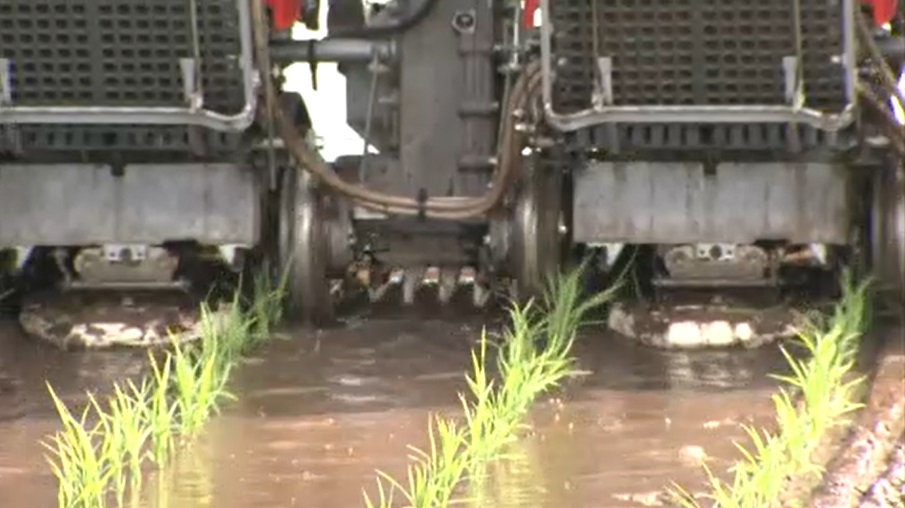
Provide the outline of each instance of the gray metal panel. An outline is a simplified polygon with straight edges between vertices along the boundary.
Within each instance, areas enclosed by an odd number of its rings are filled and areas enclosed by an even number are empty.
[[[747,243],[766,239],[843,244],[849,239],[848,178],[845,166],[815,163],[724,163],[717,165],[715,173],[707,176],[703,163],[593,162],[575,173],[574,236],[576,242],[683,243],[698,242],[728,242]]]
[[[499,113],[495,108],[493,55],[494,23],[491,2],[476,0],[445,0],[437,3],[429,17],[407,32],[400,43],[400,155],[402,173],[388,183],[386,190],[414,196],[423,187],[430,196],[483,194],[488,180],[486,171],[478,172],[468,166],[474,160],[488,161],[494,155],[497,120]],[[467,11],[475,15],[474,31],[457,32],[451,25],[457,13]],[[410,2],[410,10],[420,8],[416,2]],[[486,112],[471,112],[485,107],[490,109]]]
[[[344,62],[343,66],[346,79],[346,106],[347,124],[359,135],[365,138],[367,132],[367,121],[370,103],[373,74],[368,70],[370,63]],[[393,97],[398,91],[396,85],[390,82],[386,75],[381,75],[377,81],[376,100],[371,121],[370,132],[367,136],[370,142],[381,154],[386,155],[392,153],[398,146],[398,130],[395,126],[399,123],[395,119],[398,115],[397,109],[392,100],[389,104],[384,104],[383,98]],[[361,155],[363,147],[357,146],[350,154]],[[374,161],[370,160],[369,166],[374,165]]]
[[[121,177],[114,176],[109,166],[88,164],[20,165],[0,165],[0,246],[29,245],[77,245],[107,243],[158,243],[168,240],[193,239],[210,244],[254,244],[259,236],[259,211],[258,186],[253,173],[234,164],[153,164],[127,165]]]

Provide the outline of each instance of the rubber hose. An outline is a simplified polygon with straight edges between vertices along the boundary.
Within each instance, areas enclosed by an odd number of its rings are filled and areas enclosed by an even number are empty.
[[[352,185],[339,178],[317,153],[309,149],[294,124],[272,101],[266,101],[266,116],[272,115],[281,137],[302,169],[309,171],[334,190],[351,198],[366,207],[391,213],[409,215],[424,215],[434,218],[457,220],[481,215],[496,206],[503,194],[514,165],[514,148],[522,146],[513,139],[518,138],[512,117],[533,95],[526,92],[527,83],[535,85],[540,82],[539,61],[530,64],[516,82],[515,90],[504,112],[503,121],[509,126],[504,130],[506,134],[499,144],[498,170],[495,175],[495,183],[490,192],[481,198],[432,198],[423,203],[404,197],[388,195],[369,190],[361,186]],[[265,37],[255,37],[255,49],[258,62],[267,62],[267,45],[260,42]],[[254,29],[263,35],[268,32],[259,8],[253,14]],[[268,94],[271,98],[279,93],[272,83]],[[267,68],[260,71],[267,72]]]
[[[885,60],[880,49],[877,45],[870,30],[866,16],[862,13],[857,13],[856,16],[858,18],[856,23],[858,31],[863,43],[867,49],[870,57],[874,62],[884,86],[891,97],[897,98],[902,105],[905,105],[905,96],[898,88],[897,78],[889,64]]]
[[[493,191],[483,198],[472,208],[461,210],[454,210],[430,211],[424,214],[430,218],[449,220],[462,220],[481,216],[492,210],[500,201],[512,178],[514,171],[510,169],[503,177],[499,179],[498,184],[493,187]],[[414,216],[420,214],[419,210],[413,210],[409,208],[390,207],[369,202],[361,202],[362,206],[371,210],[393,214]],[[518,150],[513,150],[506,161],[500,166],[508,168],[514,168],[521,155]],[[517,143],[512,145],[516,149],[522,145]]]
[[[888,104],[879,97],[876,92],[868,88],[862,86],[858,86],[857,91],[875,110],[885,118],[887,125],[893,132],[889,133],[892,146],[899,155],[905,157],[905,129],[898,124],[897,120],[889,109]]]
[[[301,162],[304,169],[311,172],[337,191],[355,199],[368,208],[385,212],[409,215],[418,214],[421,208],[418,202],[410,198],[389,196],[370,191],[360,186],[350,184],[342,180],[316,155],[299,142],[300,138],[295,137],[294,126],[277,118],[280,133],[287,138],[287,146],[292,154]],[[502,195],[514,166],[513,159],[518,155],[513,153],[518,143],[513,143],[514,129],[510,126],[506,130],[507,135],[501,144],[503,148],[500,158],[499,170],[491,192],[481,198],[436,198],[429,200],[424,207],[425,212],[438,218],[459,218],[475,216],[486,212],[494,206]]]
[[[498,165],[491,191],[479,198],[430,198],[423,204],[411,198],[380,193],[344,181],[315,153],[308,149],[293,123],[280,111],[274,111],[274,117],[278,132],[292,155],[303,169],[310,172],[334,190],[355,200],[367,208],[393,214],[417,215],[423,210],[428,217],[457,220],[481,215],[493,208],[503,196],[519,154],[515,152],[521,147],[521,139],[514,126],[514,112],[525,106],[534,93],[540,82],[539,66],[535,63],[516,82],[506,110],[504,136],[500,143]]]

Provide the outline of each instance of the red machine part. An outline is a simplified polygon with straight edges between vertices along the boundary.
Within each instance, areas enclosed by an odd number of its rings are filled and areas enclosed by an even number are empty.
[[[300,16],[300,0],[266,0],[266,4],[270,8],[272,15],[272,23],[274,31],[282,31],[290,28],[296,23]]]
[[[861,0],[863,4],[871,6],[873,13],[874,24],[879,27],[890,23],[896,14],[898,0]]]
[[[523,16],[522,23],[525,28],[530,28],[534,26],[534,19],[535,13],[539,7],[539,0],[525,0],[523,8]]]

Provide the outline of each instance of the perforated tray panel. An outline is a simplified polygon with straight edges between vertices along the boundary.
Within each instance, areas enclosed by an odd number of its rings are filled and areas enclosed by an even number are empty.
[[[783,57],[796,55],[794,10],[792,0],[551,0],[551,17],[555,31],[553,42],[555,62],[559,63],[554,93],[556,109],[562,113],[589,108],[596,78],[596,56],[607,56],[613,59],[613,90],[615,105],[709,105],[750,104],[777,105],[785,103],[785,80],[782,63]],[[802,48],[807,105],[826,111],[839,111],[845,104],[845,72],[839,61],[843,53],[842,0],[800,0],[802,25]]]
[[[0,0],[0,56],[11,60],[13,105],[26,106],[91,106],[186,107],[179,59],[194,56],[190,0]],[[235,0],[195,0],[205,108],[229,115],[238,113],[244,106],[242,67],[240,39],[240,21]],[[14,144],[9,136],[0,136],[0,150],[46,151],[71,150],[188,150],[188,130],[182,126],[98,125],[23,125],[18,128]],[[234,149],[240,138],[226,133],[209,132],[204,135],[210,148],[217,151]]]
[[[175,151],[188,153],[192,147],[189,138],[189,128],[182,126],[156,125],[138,126],[127,125],[81,124],[71,125],[57,124],[53,125],[24,125],[12,130],[8,127],[0,125],[0,152],[21,150],[27,154],[56,151],[95,151],[105,152],[114,151],[124,155],[122,151],[143,152]],[[215,154],[223,154],[234,152],[244,140],[242,133],[233,133],[208,130],[203,130],[200,137],[207,149]],[[14,132],[15,136],[10,136],[8,132]]]
[[[0,0],[0,56],[12,60],[13,105],[185,106],[179,59],[193,56],[193,38],[190,8],[193,2],[186,0]],[[205,107],[227,114],[237,113],[243,107],[239,20],[235,0],[196,0]]]

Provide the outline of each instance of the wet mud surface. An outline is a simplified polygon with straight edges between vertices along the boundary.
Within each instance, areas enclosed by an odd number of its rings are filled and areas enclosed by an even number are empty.
[[[240,398],[209,424],[206,435],[165,474],[147,481],[142,506],[150,508],[362,507],[362,488],[373,489],[377,468],[398,477],[405,470],[409,445],[425,446],[429,412],[455,412],[471,347],[479,335],[482,321],[438,321],[395,319],[360,323],[329,331],[288,333],[290,339],[270,342],[235,373],[231,390]],[[698,351],[664,351],[643,347],[599,330],[584,334],[575,352],[587,374],[537,405],[531,417],[532,432],[516,446],[515,458],[495,479],[497,507],[628,507],[658,505],[658,494],[674,480],[694,492],[705,478],[699,465],[706,457],[715,471],[723,471],[739,455],[732,441],[745,439],[740,423],[766,424],[772,417],[769,395],[775,385],[765,374],[784,370],[784,362],[776,346],[756,350]],[[55,506],[55,488],[38,441],[57,427],[44,383],[46,377],[67,400],[83,401],[85,389],[105,389],[113,380],[140,373],[144,353],[132,351],[65,352],[24,338],[14,322],[0,322],[0,494],[4,508]]]
[[[890,337],[870,380],[870,391],[864,403],[865,407],[856,417],[849,434],[834,453],[834,458],[828,465],[826,476],[810,500],[810,505],[816,508],[905,506],[905,465],[902,448],[905,443],[905,337],[901,331],[896,336]]]
[[[83,349],[128,346],[143,347],[170,343],[168,331],[184,340],[195,340],[200,334],[198,329],[200,318],[199,306],[192,296],[178,292],[131,292],[126,296],[111,295],[106,291],[76,291],[60,295],[52,293],[39,293],[26,297],[18,319],[23,331],[36,338],[65,349]]]
[[[632,307],[617,305],[609,315],[608,322],[610,329],[627,337],[634,338],[645,344],[672,349],[722,348],[732,345],[740,345],[750,348],[756,348],[775,341],[794,337],[796,328],[804,324],[804,315],[797,309],[787,306],[777,306],[773,308],[733,306],[723,304],[678,305],[670,308],[660,308],[649,305],[639,305]]]
[[[900,508],[905,506],[905,433],[903,433],[887,457],[886,466],[883,471],[870,486],[860,497],[857,508],[878,508],[885,507]]]

